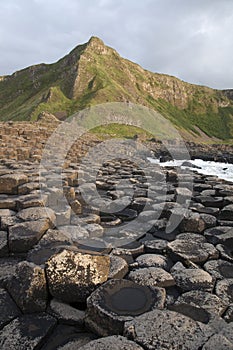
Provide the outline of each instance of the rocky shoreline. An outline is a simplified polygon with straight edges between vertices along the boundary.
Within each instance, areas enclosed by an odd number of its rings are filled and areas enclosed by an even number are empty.
[[[0,122],[0,159],[14,159],[19,161],[28,160],[38,162],[41,160],[42,154],[47,140],[56,129],[61,122],[51,114],[43,112],[37,122]],[[191,159],[196,159],[198,158],[207,161],[215,161],[233,164],[233,145],[223,144],[202,144],[186,141],[185,145],[189,153]],[[88,134],[81,140],[79,140],[69,154],[70,159],[77,162],[77,154],[79,159],[84,155],[87,148],[100,142],[100,139],[95,134]],[[171,155],[161,141],[152,140],[148,141],[142,140],[143,143],[151,152],[154,157],[159,158],[163,161],[167,161],[172,159]],[[170,147],[177,147],[176,142],[171,140]],[[182,158],[182,149],[180,149],[180,155]]]
[[[186,350],[233,349],[233,184],[186,170],[179,174],[176,169],[164,168],[146,162],[142,170],[135,162],[125,159],[107,160],[99,170],[95,184],[100,197],[92,197],[93,181],[88,172],[88,164],[83,164],[81,171],[77,163],[67,161],[63,170],[63,190],[50,185],[51,173],[44,171],[40,178],[36,162],[4,159],[0,163],[0,285],[1,289],[0,340],[1,349],[8,350],[40,349],[44,350],[99,349],[181,349]],[[79,172],[86,173],[85,182],[78,182]],[[89,195],[89,205],[83,199],[83,191]],[[104,200],[107,211],[98,210]],[[173,228],[171,216],[176,224]],[[67,203],[64,211],[64,197]]]

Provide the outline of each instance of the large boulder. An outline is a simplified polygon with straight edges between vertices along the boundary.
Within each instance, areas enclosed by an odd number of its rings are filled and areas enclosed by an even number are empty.
[[[110,260],[109,256],[84,254],[77,251],[68,250],[64,249],[63,251],[51,257],[46,264],[46,271],[50,293],[56,298],[66,302],[85,302],[88,296],[101,284],[105,282],[108,278],[110,267]]]

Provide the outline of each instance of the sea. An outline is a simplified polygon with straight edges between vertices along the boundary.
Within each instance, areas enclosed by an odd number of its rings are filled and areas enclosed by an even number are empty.
[[[199,168],[193,168],[193,171],[194,170],[201,174],[208,175],[212,175],[224,180],[228,181],[233,183],[233,164],[227,163],[218,162],[210,161],[205,161],[201,159],[197,159],[193,160],[187,160],[187,163],[188,162]],[[148,159],[151,163],[158,164],[163,167],[170,166],[176,167],[180,167],[184,169],[187,168],[192,169],[192,168],[181,165],[185,162],[185,160],[175,160],[164,162],[160,162],[160,160],[158,159],[152,158],[148,158]]]

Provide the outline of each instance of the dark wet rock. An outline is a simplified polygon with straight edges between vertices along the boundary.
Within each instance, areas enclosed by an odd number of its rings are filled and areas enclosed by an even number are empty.
[[[187,269],[179,265],[179,267],[174,266],[172,269],[171,273],[175,281],[177,286],[183,291],[185,292],[193,290],[212,291],[214,286],[214,281],[211,275],[205,271],[201,269],[197,268],[193,268]]]
[[[172,265],[172,262],[166,257],[162,255],[156,254],[143,254],[136,258],[135,262],[136,262],[138,267],[140,268],[149,267],[159,267],[167,271],[169,271]]]
[[[229,323],[232,322],[233,322],[233,302],[227,309],[223,317],[224,317],[224,320]]]
[[[3,257],[5,258],[0,258],[0,287],[5,287],[10,279],[15,275],[15,271],[18,263],[22,261],[22,258],[10,257],[7,258]]]
[[[229,221],[233,221],[233,204],[230,204],[226,206],[221,210],[219,217],[219,219]]]
[[[186,240],[187,242],[191,241],[192,242],[194,241],[198,243],[207,243],[207,241],[205,237],[201,234],[199,234],[191,232],[184,232],[186,233],[181,233],[176,236],[176,240]]]
[[[111,255],[110,258],[110,269],[108,278],[111,279],[117,279],[124,278],[125,276],[128,272],[128,265],[125,259],[122,258],[118,256]]]
[[[113,334],[122,334],[125,322],[132,319],[136,316],[155,308],[162,308],[165,301],[165,290],[160,288],[151,288],[135,284],[134,282],[122,279],[124,280],[110,280],[104,284],[91,294],[87,301],[87,308],[85,321],[88,328],[101,336],[105,336]]]
[[[224,204],[224,201],[223,197],[218,197],[204,196],[200,195],[202,196],[198,196],[195,198],[197,202],[201,203],[202,204],[207,207],[213,207],[222,208]]]
[[[220,334],[221,334],[227,338],[232,344],[233,342],[233,323],[231,322],[221,329]]]
[[[197,207],[192,206],[192,207],[189,208],[192,209],[192,210],[197,212],[201,214],[207,214],[217,217],[220,211],[220,209],[218,208],[209,207],[201,206],[200,207],[196,206]]]
[[[201,192],[205,190],[212,189],[212,185],[205,183],[194,183],[193,187],[195,191]]]
[[[22,174],[6,174],[8,175],[4,175],[0,176],[0,193],[5,194],[17,194],[18,192],[18,186],[28,182],[28,178],[26,175]]]
[[[73,307],[68,304],[64,303],[61,301],[56,299],[52,299],[49,306],[47,310],[47,314],[48,313],[54,317],[59,321],[59,323],[68,325],[77,326],[82,326],[84,322],[85,311],[79,310]]]
[[[62,252],[51,257],[46,264],[46,272],[50,294],[56,298],[66,302],[84,302],[86,299],[99,285],[107,280],[109,274],[110,264],[110,258],[107,256],[84,254],[78,252],[63,250]]]
[[[143,242],[145,247],[145,252],[148,253],[164,254],[166,251],[168,242],[165,240],[159,239],[155,239],[153,240],[148,240]]]
[[[233,263],[233,241],[231,241],[225,244],[218,244],[216,247],[220,254],[221,258],[228,261]]]
[[[21,310],[25,313],[42,312],[46,310],[48,296],[47,293],[46,279],[44,270],[40,267],[32,263],[25,261],[18,263],[16,269],[15,274],[12,278],[7,285],[7,288],[12,297]]]
[[[44,345],[45,346],[42,346],[41,350],[54,350],[63,349],[71,349],[76,350],[77,348],[81,348],[84,345],[97,338],[94,334],[86,332],[78,327],[76,326],[71,326],[62,324],[58,324]]]
[[[233,278],[233,263],[219,259],[218,260],[214,260],[206,262],[203,268],[215,278],[218,279]]]
[[[202,349],[203,350],[211,350],[215,349],[222,350],[233,350],[233,343],[228,340],[227,338],[220,334],[215,334],[206,342]]]
[[[144,253],[144,245],[138,242],[133,242],[129,244],[121,247],[114,248],[112,252],[113,255],[119,256],[126,260],[128,264],[129,263],[132,263],[137,256]]]
[[[128,276],[128,278],[136,283],[137,283],[144,286],[148,286],[169,287],[175,285],[175,283],[174,279],[171,274],[164,270],[164,269],[156,267],[148,267],[146,268],[139,268],[130,272]]]
[[[202,345],[206,342],[208,338],[200,324],[190,318],[173,311],[163,310],[156,310],[144,314],[125,324],[124,335],[140,344],[145,349],[151,350],[154,349],[172,349],[176,350],[180,349],[185,350],[195,350],[200,349]]]
[[[50,316],[44,313],[40,314],[30,315],[24,315],[17,318],[3,328],[0,332],[0,346],[2,350],[33,350],[39,347],[45,340],[56,324],[56,320]]]
[[[49,229],[44,235],[39,242],[33,249],[28,252],[27,256],[27,260],[36,264],[37,265],[44,265],[47,260],[54,254],[59,252],[64,249],[65,246],[71,246],[72,242],[70,238],[69,238],[61,232],[57,230],[55,230]]]
[[[203,348],[205,350],[215,349],[222,350],[229,350],[233,349],[233,325],[231,322],[230,324],[226,324],[225,327],[223,327],[215,334],[211,337],[209,339],[206,343]]]
[[[9,252],[8,247],[8,235],[6,231],[0,231],[0,257],[2,257],[7,256]]]
[[[214,259],[218,258],[218,252],[214,246],[212,244],[199,242],[193,239],[180,239],[180,238],[170,243],[168,243],[168,249],[170,252],[171,256],[173,260],[178,260],[180,259],[185,260],[189,260],[196,263],[202,263],[208,260],[209,259]]]
[[[15,253],[26,252],[30,249],[36,244],[37,244],[40,239],[43,235],[50,227],[51,225],[49,220],[45,219],[39,219],[41,220],[34,221],[30,221],[17,224],[9,228],[9,245],[10,251]]]
[[[167,308],[169,305],[173,305],[181,294],[181,291],[175,286],[171,286],[173,287],[167,287],[166,290],[166,302],[165,304]]]
[[[210,228],[206,230],[205,229],[204,235],[209,243],[215,244],[222,243],[227,243],[232,241],[233,243],[233,228],[228,226],[215,226],[217,227]]]
[[[233,225],[233,221],[227,221],[218,219],[218,225],[221,226],[230,226],[232,229]]]
[[[215,291],[216,295],[220,297],[227,305],[229,305],[233,303],[233,280],[232,278],[230,279],[225,279],[218,281],[215,287]]]
[[[18,211],[17,217],[24,221],[33,221],[43,219],[49,219],[52,225],[53,224],[54,224],[56,220],[56,216],[53,210],[47,207],[32,207],[34,208],[30,208],[24,209],[19,212]]]
[[[196,305],[207,310],[210,313],[216,314],[220,316],[223,314],[226,309],[227,305],[218,297],[215,295],[208,292],[201,291],[197,290],[195,290],[188,292],[184,293],[177,299],[176,304],[180,304],[184,303],[192,305]]]
[[[188,303],[182,302],[178,302],[174,304],[169,306],[168,308],[169,310],[177,312],[186,316],[189,317],[195,321],[200,322],[206,324],[210,321],[210,315],[205,309],[200,307],[196,305],[192,305]]]
[[[7,291],[3,289],[0,289],[0,311],[1,309],[0,316],[0,329],[1,329],[12,320],[17,317],[21,315],[21,313],[19,309],[12,299]]]
[[[134,342],[129,340],[126,338],[122,336],[111,336],[100,339],[94,340],[82,347],[83,350],[93,350],[91,349],[99,350],[107,350],[105,349],[117,350],[121,349],[122,350],[143,350],[143,348]],[[71,350],[73,349],[68,347],[64,347],[60,350]],[[72,348],[75,349],[75,347]]]

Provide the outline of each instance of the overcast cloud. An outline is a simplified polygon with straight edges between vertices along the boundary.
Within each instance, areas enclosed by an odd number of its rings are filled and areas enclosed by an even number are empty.
[[[170,74],[189,82],[206,85],[217,88],[233,88],[233,0],[0,0],[0,75],[10,74],[29,65],[44,62],[49,63],[58,60],[79,44],[86,42],[93,35],[100,37],[106,44],[115,48],[122,56],[131,60],[152,71]]]

